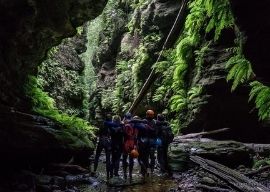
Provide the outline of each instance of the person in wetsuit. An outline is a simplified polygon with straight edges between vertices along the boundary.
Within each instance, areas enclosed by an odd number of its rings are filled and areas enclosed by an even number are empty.
[[[115,124],[112,122],[112,118],[110,114],[107,114],[106,117],[105,121],[103,122],[103,126],[100,127],[98,133],[99,139],[98,137],[98,142],[95,155],[94,166],[94,174],[96,173],[98,165],[99,158],[103,149],[105,150],[106,160],[106,167],[107,181],[111,176],[112,178],[111,160],[110,162],[111,147],[110,128]]]
[[[159,165],[161,173],[167,173],[171,174],[171,172],[168,165],[168,148],[169,144],[173,141],[174,135],[171,128],[169,124],[165,119],[164,115],[160,114],[157,115],[156,127],[157,125],[158,135],[157,133],[158,139],[159,137],[161,141],[161,145],[157,147],[157,158]]]
[[[132,156],[130,154],[132,150],[137,148],[137,131],[134,127],[134,125],[132,122],[132,116],[130,113],[126,113],[123,120],[124,124],[124,136],[123,155],[123,165],[124,179],[127,179],[127,167],[129,167],[129,173],[130,183],[132,179],[132,173],[134,164],[134,160]],[[127,160],[129,157],[129,162],[127,162]]]
[[[154,119],[154,111],[152,110],[147,110],[146,115],[146,119],[143,120],[145,128],[139,130],[138,137],[139,152],[140,156],[139,155],[139,160],[141,167],[141,172],[144,178],[145,178],[146,174],[150,174],[150,170],[152,174],[153,173],[155,165],[155,157],[156,143],[157,136],[156,123]]]
[[[114,176],[119,176],[118,172],[119,170],[120,157],[121,157],[123,149],[123,124],[121,121],[120,116],[116,115],[113,118],[113,123],[114,123],[110,128],[111,138],[112,144],[111,148],[112,146],[112,171]]]

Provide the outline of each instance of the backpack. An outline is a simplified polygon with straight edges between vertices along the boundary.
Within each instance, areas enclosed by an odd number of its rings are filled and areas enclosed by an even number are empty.
[[[171,143],[173,141],[174,137],[174,135],[170,126],[168,125],[162,125],[161,128],[161,139],[167,143]]]
[[[128,153],[130,153],[132,149],[133,149],[136,147],[137,141],[136,143],[138,132],[139,131],[135,128],[134,128],[133,124],[127,123],[124,126],[124,151]]]
[[[155,120],[150,120],[152,121],[147,121],[145,128],[146,127],[147,134],[149,138],[156,138],[157,135],[156,122]]]

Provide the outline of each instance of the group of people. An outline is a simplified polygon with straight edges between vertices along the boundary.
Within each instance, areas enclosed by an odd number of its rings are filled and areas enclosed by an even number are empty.
[[[155,155],[157,151],[157,158],[159,166],[161,172],[166,173],[170,172],[168,165],[167,159],[168,146],[172,141],[174,136],[168,122],[165,119],[164,115],[158,114],[156,119],[154,119],[155,115],[153,110],[146,110],[146,119],[142,119],[137,116],[133,117],[131,113],[126,113],[122,121],[121,120],[120,116],[116,115],[112,117],[110,114],[107,115],[102,127],[99,130],[99,139],[96,150],[94,165],[94,173],[96,173],[100,155],[103,149],[105,150],[106,158],[106,167],[107,179],[108,179],[114,176],[118,176],[119,166],[121,157],[122,155],[122,160],[124,179],[127,179],[127,168],[128,170],[130,182],[132,179],[132,174],[134,163],[134,159],[137,158],[140,165],[143,178],[153,173],[156,162]]]

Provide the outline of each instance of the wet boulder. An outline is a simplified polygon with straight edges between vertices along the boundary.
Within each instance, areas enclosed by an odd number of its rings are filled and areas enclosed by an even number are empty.
[[[180,171],[184,170],[193,166],[193,165],[189,159],[190,155],[197,155],[217,162],[225,165],[229,167],[235,168],[240,165],[251,166],[252,164],[252,157],[253,151],[240,142],[232,141],[218,141],[206,139],[201,139],[197,140],[191,139],[186,142],[174,142],[170,145],[169,156],[169,163],[173,171]]]

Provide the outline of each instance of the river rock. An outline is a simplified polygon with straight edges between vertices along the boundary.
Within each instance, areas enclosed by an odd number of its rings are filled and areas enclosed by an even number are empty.
[[[184,170],[194,165],[190,162],[189,157],[191,155],[196,155],[204,157],[220,163],[225,165],[231,167],[235,168],[240,165],[251,166],[252,164],[252,158],[250,154],[252,154],[251,150],[241,143],[233,141],[219,141],[209,140],[205,142],[197,141],[194,140],[186,143],[173,142],[170,147],[169,154],[169,163],[173,171],[179,171]]]
[[[0,105],[0,124],[3,125],[0,129],[0,148],[2,160],[1,167],[3,164],[3,169],[6,169],[10,168],[4,165],[11,164],[14,166],[26,166],[30,164],[35,166],[47,164],[51,162],[68,162],[74,156],[74,162],[87,164],[88,158],[93,150],[93,144],[88,137],[85,141],[81,140],[78,136],[64,129],[58,124],[56,122],[38,115],[20,112],[12,108],[5,107]]]

